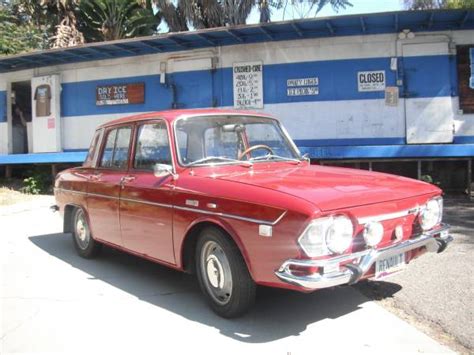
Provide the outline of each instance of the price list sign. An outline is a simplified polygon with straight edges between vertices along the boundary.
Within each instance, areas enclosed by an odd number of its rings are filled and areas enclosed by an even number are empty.
[[[234,63],[233,66],[233,84],[234,104],[234,108],[241,109],[252,109],[263,108],[263,77],[262,79],[263,64],[260,60],[256,62]]]

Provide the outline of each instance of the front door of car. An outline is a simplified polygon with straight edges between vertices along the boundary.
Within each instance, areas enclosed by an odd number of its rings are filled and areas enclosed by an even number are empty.
[[[96,168],[92,170],[89,179],[87,199],[87,208],[93,237],[119,246],[123,246],[119,221],[119,200],[121,187],[128,170],[128,160],[131,143],[132,130],[132,126],[120,126],[106,131],[104,146],[98,160]]]
[[[169,141],[168,129],[165,121],[157,120],[143,123],[137,126],[135,143],[132,152],[132,160],[130,170],[122,185],[120,200],[120,223],[123,241],[126,248],[139,253],[171,264],[175,264],[172,235],[172,198],[175,185],[172,177],[168,175],[160,178],[155,177],[153,173],[155,164],[165,164],[172,165]]]

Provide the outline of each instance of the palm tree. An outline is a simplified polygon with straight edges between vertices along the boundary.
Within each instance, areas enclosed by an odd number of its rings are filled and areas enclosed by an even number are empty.
[[[127,38],[144,35],[149,35],[155,33],[160,20],[159,17],[153,15],[149,2],[133,0],[80,0],[79,8],[82,22],[82,31],[88,42],[95,41],[106,41]]]

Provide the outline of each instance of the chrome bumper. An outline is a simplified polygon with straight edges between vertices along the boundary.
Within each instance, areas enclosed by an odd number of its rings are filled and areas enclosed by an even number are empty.
[[[428,252],[442,252],[453,239],[449,234],[450,225],[442,224],[438,229],[424,233],[412,239],[404,241],[398,244],[379,249],[370,249],[348,255],[340,256],[328,259],[320,260],[302,260],[292,259],[285,261],[279,269],[275,273],[278,278],[288,283],[302,287],[309,290],[313,290],[345,284],[353,284],[359,281],[370,269],[377,260],[387,258],[391,256],[407,252],[424,246]],[[309,275],[302,276],[296,275],[291,272],[291,266],[308,267],[317,267],[322,269],[322,271]],[[342,265],[340,264],[351,260],[352,262]]]

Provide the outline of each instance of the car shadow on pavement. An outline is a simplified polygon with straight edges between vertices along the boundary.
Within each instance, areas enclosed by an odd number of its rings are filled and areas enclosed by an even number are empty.
[[[256,305],[250,312],[241,318],[229,320],[218,317],[210,310],[201,294],[195,277],[110,248],[104,248],[98,259],[86,260],[76,254],[70,236],[66,234],[49,234],[28,237],[31,242],[49,254],[90,275],[90,281],[101,280],[134,296],[141,300],[175,313],[192,321],[216,328],[224,335],[243,342],[252,343],[263,343],[291,336],[297,336],[311,324],[328,319],[332,320],[358,310],[362,304],[370,300],[351,287],[343,287],[321,290],[315,293],[307,294],[292,291],[262,287],[258,289]],[[399,291],[394,287],[393,292]]]

